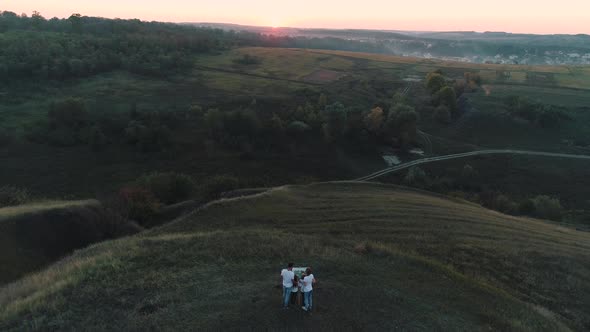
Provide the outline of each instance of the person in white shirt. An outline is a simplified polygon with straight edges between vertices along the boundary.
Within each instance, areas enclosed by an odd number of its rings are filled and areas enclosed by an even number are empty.
[[[289,301],[291,296],[293,284],[294,276],[293,267],[294,263],[289,263],[287,268],[282,270],[281,273],[283,288],[283,307],[286,309],[290,308],[289,307]]]
[[[317,283],[315,278],[313,274],[311,268],[308,267],[305,272],[305,276],[303,279],[303,288],[304,302],[304,306],[301,308],[306,311],[310,311],[312,310],[312,306],[313,284]]]

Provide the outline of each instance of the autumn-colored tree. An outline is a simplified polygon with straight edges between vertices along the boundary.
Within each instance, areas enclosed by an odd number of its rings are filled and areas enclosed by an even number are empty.
[[[365,125],[368,130],[372,133],[376,135],[379,135],[384,122],[384,113],[382,108],[380,107],[374,107],[365,118]]]

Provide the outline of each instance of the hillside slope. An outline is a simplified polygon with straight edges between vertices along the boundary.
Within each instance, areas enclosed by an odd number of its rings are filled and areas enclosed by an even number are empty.
[[[113,219],[113,214],[109,214],[97,200],[88,200],[84,201],[59,201],[34,203],[13,207],[0,208],[0,285],[16,280],[26,274],[46,266],[76,249],[82,248],[90,244],[102,241],[126,234],[136,233],[140,230],[136,225],[118,220]]]
[[[26,278],[0,290],[0,329],[16,330],[29,329],[210,330],[230,329],[392,330],[581,330],[590,328],[590,314],[585,310],[590,304],[590,234],[564,228],[537,220],[511,217],[463,202],[398,187],[363,183],[342,182],[280,187],[258,195],[214,202],[170,224],[135,236],[100,244],[78,252],[41,273]],[[282,311],[280,307],[279,271],[288,261],[311,266],[319,281],[314,294],[315,308],[312,316],[297,310]]]

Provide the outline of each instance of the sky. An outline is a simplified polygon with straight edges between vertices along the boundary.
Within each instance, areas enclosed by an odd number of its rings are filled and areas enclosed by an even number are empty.
[[[379,29],[425,31],[502,31],[520,33],[554,34],[559,33],[575,34],[580,33],[590,34],[590,0],[454,0],[406,0],[400,1],[388,0],[208,0],[16,0],[0,0],[0,10],[31,14],[34,9],[46,17],[67,17],[73,13],[111,18],[135,18],[171,22],[216,22],[279,27]]]

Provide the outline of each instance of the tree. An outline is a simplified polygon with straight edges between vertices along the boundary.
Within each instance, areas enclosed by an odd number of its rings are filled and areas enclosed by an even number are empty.
[[[435,94],[436,92],[441,90],[442,88],[446,86],[446,80],[441,74],[434,72],[427,74],[426,81],[426,86],[428,90],[429,90],[431,94]]]
[[[392,105],[401,104],[407,104],[408,102],[407,98],[405,95],[398,92],[397,92],[393,95],[392,100]]]
[[[375,135],[380,135],[384,121],[384,113],[382,107],[374,107],[365,118],[365,125],[368,130]]]
[[[396,137],[402,145],[409,143],[413,140],[416,134],[416,127],[418,119],[418,115],[415,111],[413,107],[403,104],[397,104],[389,112],[384,125],[384,134],[390,137]]]
[[[73,13],[68,19],[69,23],[70,21],[71,27],[73,32],[80,33],[82,29],[82,18],[81,14],[77,13]]]
[[[416,166],[414,166],[409,169],[406,175],[403,180],[403,183],[409,186],[413,186],[421,188],[423,188],[427,186],[429,181],[427,174],[420,168]]]
[[[339,139],[346,131],[347,115],[347,110],[342,103],[334,103],[325,107],[324,111],[322,112],[323,116],[324,114],[325,122],[323,126],[325,138],[329,142]]]
[[[455,114],[457,111],[457,97],[454,89],[448,86],[445,86],[437,92],[435,97],[438,105],[443,105],[448,107],[451,114]]]
[[[562,211],[563,209],[559,199],[550,197],[545,195],[539,195],[533,199],[535,207],[535,216],[540,218],[554,220],[561,220],[562,216]]]
[[[31,17],[32,23],[35,29],[40,29],[41,25],[45,22],[45,18],[37,11],[33,11],[33,13]]]
[[[279,140],[283,138],[285,131],[285,126],[283,120],[275,113],[274,112],[272,116],[269,120],[267,126],[273,139],[279,139]]]
[[[465,72],[464,74],[464,78],[467,83],[472,83],[477,86],[481,86],[482,82],[482,79],[479,73]]]
[[[443,124],[447,124],[451,123],[451,113],[448,106],[444,105],[440,105],[435,109],[434,113],[434,117],[436,121]]]
[[[322,110],[326,107],[328,103],[327,97],[323,92],[318,99],[318,107],[321,111]]]

